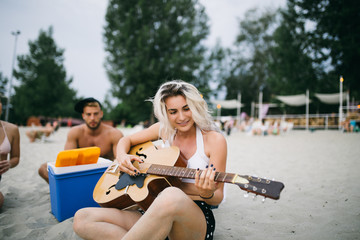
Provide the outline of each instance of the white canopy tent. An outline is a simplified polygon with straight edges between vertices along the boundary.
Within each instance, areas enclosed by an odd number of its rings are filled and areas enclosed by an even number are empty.
[[[341,123],[343,120],[343,104],[342,104],[345,100],[347,103],[347,111],[349,111],[350,107],[350,95],[348,91],[346,92],[342,92],[342,83],[341,81],[340,88],[340,93],[324,94],[319,93],[315,93],[315,95],[322,103],[329,104],[339,104],[339,129],[341,129]]]
[[[307,90],[306,94],[293,95],[287,96],[276,96],[277,99],[286,104],[290,106],[301,106],[306,105],[306,129],[308,129],[309,104],[311,101],[309,98],[309,91]],[[343,101],[347,101],[348,109],[349,107],[349,92],[341,92],[339,93],[325,94],[321,93],[317,93],[313,94],[323,103],[328,104],[340,104],[340,119],[341,119],[342,111],[342,103]],[[338,122],[340,123],[341,120]]]
[[[340,98],[342,98],[342,101],[346,101],[349,97],[349,93],[348,92],[344,92],[343,95],[342,93],[340,97],[340,93],[325,94],[321,93],[315,93],[315,95],[322,103],[329,104],[339,104],[340,102]]]
[[[307,98],[306,94],[298,94],[300,95],[296,95],[280,96],[276,96],[276,98],[287,105],[292,106],[301,106],[306,105]]]
[[[240,102],[238,100],[234,99],[230,100],[211,100],[211,103],[215,105],[219,105],[222,107],[220,108],[229,109],[238,109],[236,108],[240,107]]]
[[[309,105],[310,101],[309,96],[309,89],[308,91],[307,89],[306,94],[293,95],[283,96],[276,96],[276,98],[287,105],[292,106],[301,106],[306,105],[306,128],[308,131],[309,123]]]
[[[340,124],[342,120],[342,105],[343,101],[347,100],[347,109],[349,110],[350,106],[349,105],[349,92],[343,93],[342,85],[344,80],[342,76],[340,76],[340,92],[331,94],[315,93],[315,96],[322,102],[326,104],[339,104],[339,127],[340,129]],[[291,106],[301,106],[306,105],[306,130],[309,126],[309,105],[311,101],[309,98],[309,90],[306,90],[306,94],[291,95],[281,96],[276,96],[276,98],[285,104]],[[212,103],[218,106],[218,117],[220,112],[219,112],[221,108],[232,109],[238,108],[237,114],[240,121],[240,114],[242,105],[241,102],[241,94],[238,94],[238,99],[228,100],[211,100]],[[259,103],[255,105],[259,108],[259,119],[266,115],[266,113],[270,105],[263,105],[262,100],[262,91],[260,91],[259,96]],[[253,102],[251,108],[253,110],[255,104]]]
[[[211,100],[210,102],[215,105],[217,106],[218,112],[218,117],[219,119],[220,115],[221,108],[228,109],[237,109],[237,119],[239,123],[240,121],[241,107],[242,107],[245,105],[241,103],[241,95],[239,92],[238,97],[238,99],[224,100]]]

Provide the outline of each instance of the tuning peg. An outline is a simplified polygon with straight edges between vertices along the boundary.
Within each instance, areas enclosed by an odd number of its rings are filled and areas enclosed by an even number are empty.
[[[265,202],[266,198],[267,197],[263,197],[262,202],[263,204]]]
[[[245,194],[244,192],[244,196],[246,199],[249,195],[249,193],[247,191]]]

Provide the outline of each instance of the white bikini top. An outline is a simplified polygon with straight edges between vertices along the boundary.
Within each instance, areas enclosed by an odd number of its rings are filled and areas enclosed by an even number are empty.
[[[203,136],[201,131],[199,127],[197,125],[196,128],[196,151],[187,162],[187,168],[197,169],[197,168],[201,169],[205,169],[209,164],[209,160],[210,160],[205,153],[204,148]],[[167,140],[163,141],[162,142],[162,147],[170,147],[170,142]],[[196,181],[193,179],[182,179],[183,182],[188,182],[193,183]],[[172,136],[172,141],[174,138],[174,136]],[[160,129],[159,134],[161,131],[161,126]]]
[[[196,168],[203,169],[207,167],[205,166],[208,166],[210,158],[205,154],[204,147],[203,136],[201,131],[200,128],[196,127],[196,151],[195,153],[188,161],[187,167],[189,168],[198,169]]]
[[[4,139],[1,145],[0,146],[0,154],[7,154],[11,152],[11,145],[7,136],[5,129],[4,123],[2,121],[2,125],[3,129],[5,136],[4,134]]]
[[[197,169],[197,168],[201,169],[205,169],[209,164],[209,160],[210,160],[205,153],[204,148],[203,136],[201,131],[200,128],[196,127],[196,151],[190,159],[188,159],[187,168]],[[188,182],[193,183],[196,181],[193,179],[182,179],[183,182]]]

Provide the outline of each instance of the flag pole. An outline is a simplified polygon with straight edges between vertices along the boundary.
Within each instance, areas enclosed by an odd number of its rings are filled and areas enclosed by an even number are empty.
[[[342,117],[343,113],[343,105],[342,107],[343,101],[342,102],[343,98],[343,83],[344,79],[341,75],[340,78],[340,95],[339,100],[340,104],[339,109],[339,118],[338,122],[340,131],[341,130],[341,126],[343,115]]]

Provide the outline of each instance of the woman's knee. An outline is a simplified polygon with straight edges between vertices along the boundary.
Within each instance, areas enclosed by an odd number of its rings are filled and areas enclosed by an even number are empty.
[[[183,206],[184,201],[188,201],[188,197],[181,189],[174,187],[168,187],[161,192],[155,200],[156,204],[162,206],[160,209],[169,212],[176,212],[181,210],[181,206]]]
[[[79,209],[75,214],[73,220],[73,228],[76,233],[77,233],[81,232],[81,229],[83,229],[86,222],[87,221],[90,219],[91,213],[90,209],[88,208],[82,208],[84,209]]]

